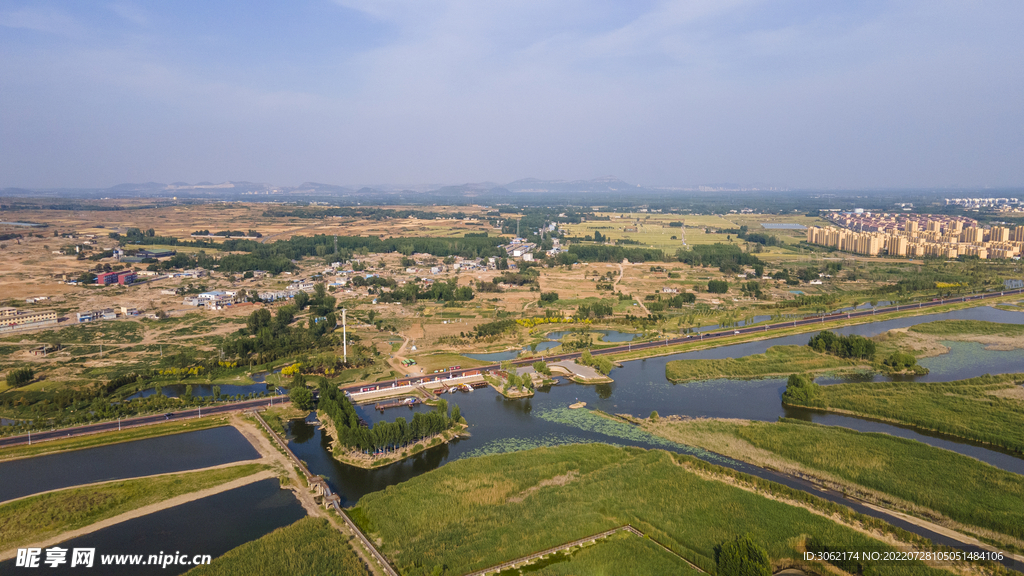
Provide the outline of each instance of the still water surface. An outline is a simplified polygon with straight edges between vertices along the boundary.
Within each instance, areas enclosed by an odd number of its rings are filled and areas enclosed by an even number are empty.
[[[0,502],[41,492],[83,484],[198,469],[238,461],[256,459],[261,456],[246,439],[233,427],[224,426],[215,428],[29,458],[0,463]]]
[[[55,569],[43,564],[35,571],[46,574],[99,574],[116,576],[177,575],[185,572],[192,566],[100,566],[100,555],[143,554],[145,563],[150,555],[182,553],[191,559],[194,555],[208,555],[215,558],[240,545],[259,538],[276,529],[293,523],[307,515],[291,491],[280,489],[278,479],[268,479],[134,519],[61,543],[59,547],[71,550],[75,548],[96,548],[96,559],[92,569],[80,567],[71,568],[66,564]],[[32,573],[32,569],[17,569],[13,560],[0,563],[1,574]]]
[[[780,405],[785,379],[739,380],[726,379],[675,385],[665,379],[665,363],[675,359],[737,357],[764,352],[770,346],[782,344],[805,344],[812,334],[803,334],[630,362],[610,373],[615,382],[601,385],[577,385],[560,380],[558,385],[543,389],[530,399],[507,400],[489,388],[442,397],[459,405],[470,426],[472,437],[422,452],[413,458],[376,470],[368,471],[337,463],[327,452],[328,437],[308,422],[292,421],[289,431],[290,446],[315,474],[325,474],[346,505],[353,505],[359,497],[433,469],[454,458],[579,442],[596,442],[696,452],[701,451],[663,443],[658,439],[615,427],[603,426],[585,416],[586,411],[567,411],[566,405],[579,401],[587,401],[587,408],[597,408],[608,412],[646,416],[656,409],[662,415],[673,414],[700,417],[737,418],[770,421],[783,417],[798,418],[824,424],[839,425],[866,432],[885,432],[969,455],[1001,468],[1024,474],[1024,460],[1000,450],[869,420],[802,410],[789,410]],[[975,348],[951,342],[951,354],[927,361],[932,373],[922,378],[932,381],[954,380],[989,373],[1024,371],[1020,351],[987,351],[979,356]],[[943,319],[975,319],[1024,325],[1024,314],[984,307],[836,329],[838,333],[871,336],[890,329]],[[367,406],[359,408],[360,414],[368,423],[400,417],[411,419],[412,414],[433,409],[422,404],[413,408],[397,408],[380,413]]]

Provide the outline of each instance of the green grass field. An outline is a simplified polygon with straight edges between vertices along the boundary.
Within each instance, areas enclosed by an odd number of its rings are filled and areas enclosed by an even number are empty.
[[[881,543],[801,508],[777,502],[719,481],[702,478],[690,470],[692,459],[658,450],[614,447],[602,444],[582,444],[463,459],[361,499],[351,515],[374,538],[381,538],[383,550],[403,575],[435,574],[436,567],[443,567],[443,574],[464,574],[629,523],[697,565],[714,571],[714,547],[739,535],[748,534],[763,545],[773,559],[797,557],[796,547],[805,535],[815,535],[828,542],[845,546],[877,546]],[[896,568],[877,566],[878,574],[939,573],[923,566],[906,565]]]
[[[142,340],[145,329],[142,323],[135,321],[106,321],[71,325],[54,331],[43,331],[31,334],[12,336],[3,339],[7,341],[19,342],[27,338],[40,342],[45,342],[66,344],[99,343],[136,343]]]
[[[908,329],[912,332],[923,334],[954,337],[962,335],[989,335],[1009,337],[1018,337],[1024,335],[1024,325],[998,323],[972,320],[942,320],[913,326]]]
[[[689,381],[729,377],[746,378],[853,367],[865,363],[816,352],[806,346],[771,346],[766,353],[737,358],[702,360],[681,360],[671,361],[666,364],[666,377],[672,382],[677,383]]]
[[[256,540],[238,547],[217,558],[209,565],[196,567],[186,573],[190,576],[268,576],[291,575],[314,576],[350,576],[371,574],[352,549],[348,538],[332,526],[327,519],[307,517],[289,526],[281,528]]]
[[[410,356],[417,361],[417,365],[404,369],[408,372],[416,374],[416,368],[422,368],[424,374],[430,374],[437,369],[458,366],[465,368],[470,368],[494,363],[472,359],[458,354],[443,353],[418,356]]]
[[[213,416],[195,419],[189,419],[183,422],[170,422],[163,424],[147,425],[120,431],[92,434],[61,440],[56,440],[0,449],[0,461],[8,459],[28,457],[52,452],[81,449],[102,445],[137,440],[152,437],[193,431],[225,425],[227,421],[227,416]]]
[[[35,542],[109,518],[135,509],[180,495],[219,485],[264,470],[266,466],[259,464],[245,464],[219,469],[113,482],[94,486],[68,489],[29,497],[0,506],[0,549],[8,549],[21,544]]]
[[[655,574],[688,575],[695,576],[701,574],[684,561],[648,539],[641,538],[633,534],[620,532],[594,544],[549,556],[530,565],[527,572],[539,576],[573,576],[583,574],[592,574],[606,576],[649,576]],[[512,576],[521,574],[519,569],[500,571],[498,576]]]
[[[889,420],[968,439],[993,444],[1024,455],[1024,402],[1021,398],[1020,389],[1024,374],[993,375],[958,381],[936,383],[884,382],[847,383],[820,387],[816,398],[810,402],[809,407],[850,412],[862,415]]]
[[[815,471],[819,471],[854,484],[872,489],[939,513],[958,522],[991,530],[1017,538],[1024,538],[1024,480],[1019,475],[1004,471],[969,457],[914,441],[883,434],[863,433],[839,427],[822,426],[794,420],[773,423],[702,420],[675,422],[661,420],[656,423],[644,422],[644,429],[670,440],[698,446],[757,464],[779,467],[777,463],[759,456],[756,450],[749,450],[745,443]]]

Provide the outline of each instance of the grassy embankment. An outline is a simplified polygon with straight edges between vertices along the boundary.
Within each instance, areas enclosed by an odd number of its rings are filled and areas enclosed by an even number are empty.
[[[866,362],[853,359],[846,359],[831,355],[816,352],[807,346],[787,345],[789,346],[771,346],[765,353],[737,358],[703,360],[679,360],[667,362],[666,375],[669,381],[676,383],[689,381],[731,377],[738,378],[752,378],[788,374],[795,372],[810,372],[870,365]]]
[[[463,368],[471,368],[493,364],[496,362],[480,361],[457,354],[451,353],[436,353],[438,354],[418,355],[410,355],[417,361],[417,365],[405,369],[410,373],[416,374],[416,368],[421,368],[425,376],[432,375],[434,370],[459,366]]]
[[[789,374],[797,372],[810,373],[843,368],[863,367],[881,371],[886,371],[882,361],[894,352],[909,352],[915,356],[930,355],[945,350],[936,339],[971,341],[988,341],[1002,345],[1013,345],[1012,339],[1024,336],[1024,325],[1003,324],[981,321],[946,320],[915,325],[908,329],[914,336],[898,330],[873,337],[879,349],[871,360],[844,359],[832,355],[819,353],[805,346],[775,346],[768,349],[765,353],[738,358],[703,360],[680,360],[667,362],[666,375],[669,380],[676,383],[717,378],[750,378]]]
[[[283,437],[286,435],[285,424],[288,420],[305,418],[310,413],[307,411],[296,409],[293,405],[289,404],[279,407],[269,408],[262,411],[261,416],[274,431]]]
[[[837,546],[853,548],[882,545],[878,541],[800,507],[769,499],[726,482],[736,482],[826,511],[834,517],[914,540],[913,536],[878,521],[787,488],[728,471],[684,455],[599,444],[581,444],[459,460],[395,486],[362,497],[351,516],[369,533],[383,543],[383,550],[403,574],[427,574],[444,565],[446,574],[458,574],[487,567],[629,523],[701,568],[714,571],[714,547],[743,533],[762,543],[778,566],[791,565],[805,536],[811,534]],[[876,566],[879,574],[936,574],[940,572],[920,565],[893,567]]]
[[[148,505],[178,496],[212,487],[265,470],[267,466],[260,464],[245,464],[236,466],[193,472],[111,482],[106,484],[61,490],[29,497],[0,505],[0,549],[8,549],[18,545],[42,540]]]
[[[1008,301],[1019,296],[1008,296],[989,299],[984,301],[955,302],[929,308],[901,307],[901,311],[847,319],[840,316],[838,320],[829,320],[824,323],[812,323],[789,328],[779,328],[766,333],[756,332],[720,337],[705,341],[695,337],[689,341],[669,346],[616,353],[606,356],[616,362],[668,355],[770,338],[817,332],[824,329],[833,330],[840,327],[867,324],[899,318],[933,314],[980,306],[993,306],[1000,302]]]
[[[900,423],[928,430],[1003,447],[1019,454],[1024,454],[1024,390],[1020,387],[1024,379],[1024,374],[1004,374],[994,376],[988,375],[959,381],[932,383],[884,382],[847,383],[818,387],[814,396],[804,402],[804,406],[840,413],[846,413]]]
[[[308,576],[367,575],[371,574],[351,547],[346,536],[330,525],[328,519],[308,517],[293,524],[276,530],[258,539],[242,545],[213,560],[210,565],[196,567],[186,573],[190,576],[256,576],[301,575]]]
[[[971,335],[1010,337],[1017,337],[1024,336],[1024,325],[971,320],[942,320],[913,326],[908,329],[916,333],[949,337],[951,339],[959,339]]]
[[[38,442],[31,445],[23,445],[0,449],[0,461],[10,459],[35,456],[47,453],[80,449],[153,437],[194,431],[226,425],[229,417],[222,415],[134,427],[119,431],[97,433],[57,440]]]
[[[759,465],[798,474],[809,474],[843,490],[880,504],[899,509],[948,525],[943,516],[956,522],[1016,538],[1018,547],[1024,538],[1024,482],[1020,475],[1004,471],[969,457],[914,441],[883,434],[858,432],[844,428],[817,425],[791,419],[773,423],[730,420],[685,420],[659,419],[636,421],[648,432],[676,442],[697,446]]]

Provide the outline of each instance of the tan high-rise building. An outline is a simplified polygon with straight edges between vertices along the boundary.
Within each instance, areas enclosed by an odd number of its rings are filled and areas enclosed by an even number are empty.
[[[1010,230],[1007,228],[999,226],[992,226],[989,232],[989,242],[1008,242],[1010,238]]]
[[[977,243],[983,241],[983,230],[976,227],[971,227],[963,230],[960,236],[960,242]]]

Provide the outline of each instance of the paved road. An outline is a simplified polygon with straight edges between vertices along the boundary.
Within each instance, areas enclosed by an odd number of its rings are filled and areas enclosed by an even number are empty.
[[[175,412],[169,417],[159,414],[123,419],[119,422],[115,421],[92,424],[31,434],[31,441],[36,442],[71,437],[100,432],[115,431],[121,428],[132,427],[197,417],[201,415],[210,415],[243,410],[265,406],[270,403],[270,397],[239,402],[213,405],[206,407],[191,409]],[[20,435],[0,439],[0,447],[5,447],[24,444],[28,443],[29,435]],[[287,396],[274,396],[274,404],[283,403],[288,400]]]
[[[984,300],[1003,296],[1024,294],[1024,289],[1018,289],[945,299],[941,299],[911,304],[902,304],[888,307],[807,317],[803,319],[751,327],[739,328],[706,333],[692,334],[687,336],[593,350],[591,354],[610,354],[663,347],[693,341],[706,341],[729,336],[756,333],[769,333],[773,331],[802,326],[822,324],[837,321],[912,309],[926,309],[946,304]],[[481,367],[461,369],[442,373],[400,378],[378,383],[355,383],[342,388],[346,390],[367,387],[389,385],[392,381],[399,384],[436,378],[456,377],[475,370],[483,371],[500,369],[500,363]],[[576,359],[581,356],[582,351],[542,357],[547,362]],[[536,357],[524,360],[513,360],[512,364],[518,366],[530,365],[540,358]]]

